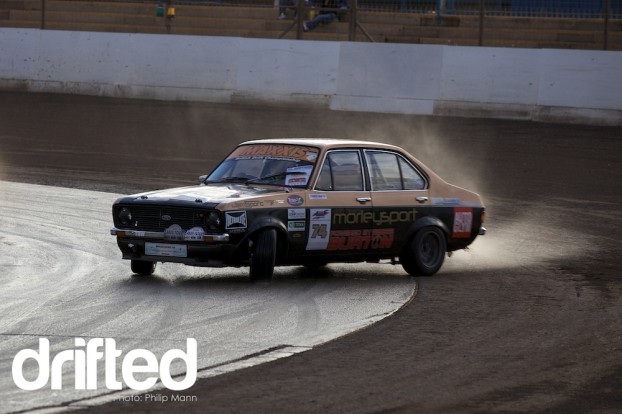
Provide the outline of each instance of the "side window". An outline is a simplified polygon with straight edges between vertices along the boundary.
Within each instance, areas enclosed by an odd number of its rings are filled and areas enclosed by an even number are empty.
[[[329,163],[328,157],[323,165],[315,187],[316,190],[325,191],[332,191],[333,189],[332,171]]]
[[[385,152],[366,151],[366,157],[369,168],[370,177],[373,191],[382,191],[401,190],[403,189],[401,176],[396,154]]]
[[[363,177],[360,157],[358,151],[342,150],[337,150],[328,153],[317,181],[315,189],[323,191],[363,191]]]
[[[425,189],[425,179],[412,165],[399,155],[394,153],[379,151],[366,151],[366,157],[373,191],[419,190]]]
[[[426,182],[422,175],[409,163],[401,157],[398,157],[403,180],[403,185],[405,190],[423,190],[426,186]]]

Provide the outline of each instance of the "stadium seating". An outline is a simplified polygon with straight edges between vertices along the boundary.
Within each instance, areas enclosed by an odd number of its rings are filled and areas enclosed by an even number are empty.
[[[175,17],[157,16],[157,2],[72,1],[66,0],[1,0],[0,5],[0,27],[37,28],[64,30],[193,35],[230,36],[295,39],[298,33],[291,20],[277,20],[278,11],[272,2],[268,3],[233,6],[220,6],[213,3],[203,5],[175,4]],[[482,46],[587,49],[601,50],[604,46],[604,27],[602,19],[513,17],[490,16],[485,18],[481,33],[479,17],[475,15],[452,15],[437,19],[436,15],[428,13],[404,13],[397,11],[368,11],[361,9],[358,13],[359,28],[356,33],[355,41],[410,43]],[[345,41],[349,39],[349,21],[322,26],[311,32],[302,34],[302,39],[311,40]],[[622,50],[622,20],[610,20],[607,39],[607,50]]]

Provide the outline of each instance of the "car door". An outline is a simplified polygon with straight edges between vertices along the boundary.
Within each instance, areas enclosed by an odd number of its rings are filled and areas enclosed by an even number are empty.
[[[373,216],[372,237],[370,248],[377,251],[388,252],[398,252],[406,241],[408,231],[414,221],[426,214],[426,206],[430,205],[427,178],[406,158],[397,152],[382,150],[365,150],[365,159],[371,187],[371,195],[373,203]]]
[[[306,251],[315,254],[357,253],[365,252],[370,246],[370,238],[373,221],[372,201],[370,193],[366,188],[365,176],[363,172],[363,163],[361,151],[354,149],[336,149],[327,152],[314,187],[309,193],[306,202],[308,208],[309,218],[308,237]]]

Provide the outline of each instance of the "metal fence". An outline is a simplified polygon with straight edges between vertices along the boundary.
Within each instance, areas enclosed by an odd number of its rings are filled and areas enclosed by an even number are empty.
[[[554,18],[603,18],[606,13],[613,19],[622,19],[622,0],[358,0],[358,9],[362,11],[395,12],[426,14],[457,15],[479,15],[482,7],[486,16],[504,16]],[[122,3],[160,3],[166,5],[195,5],[276,7],[279,0],[105,0]]]
[[[431,13],[449,15],[479,15],[482,8],[487,16],[512,16],[552,18],[556,17],[579,18],[602,18],[608,8],[610,16],[622,17],[622,0],[359,0],[359,9],[376,10],[381,11],[386,10],[415,13]]]
[[[358,9],[362,11],[395,12],[426,14],[457,15],[479,15],[482,7],[486,16],[508,16],[554,18],[603,18],[606,13],[612,18],[622,19],[622,0],[358,0]],[[176,4],[234,6],[242,6],[273,7],[279,0],[170,0],[169,2]],[[166,3],[168,0],[159,0]]]
[[[622,50],[622,0],[347,0],[350,6],[346,16],[348,40],[365,39],[369,41],[423,43],[512,47],[575,48],[614,50]],[[211,34],[222,35],[224,28],[231,33],[235,30],[222,21],[216,22],[208,33],[196,27],[205,23],[204,17],[223,16],[223,9],[244,20],[257,19],[276,19],[280,2],[286,1],[289,7],[297,10],[297,18],[277,25],[264,21],[255,25],[254,32],[245,31],[234,35],[257,37],[286,37],[304,38],[304,20],[324,10],[320,5],[323,0],[71,0],[40,0],[40,28],[48,28],[47,4],[51,5],[50,19],[55,22],[52,27],[75,31],[74,16],[66,17],[63,13],[78,15],[75,11],[101,12],[103,16],[96,23],[95,30],[106,30],[106,23],[116,18],[117,8],[143,14],[139,21],[152,26],[141,28],[142,32],[147,32],[161,23],[145,18],[144,13],[157,10],[157,16],[166,16],[166,33],[179,33],[184,28],[176,22],[186,22],[186,34]],[[326,40],[343,39],[344,25],[339,28],[329,28],[323,35],[335,34]],[[176,5],[182,11],[184,5],[203,6],[188,8],[179,20],[174,19]],[[0,21],[12,13],[1,12],[7,8],[0,0]],[[38,2],[31,1],[26,12],[36,10]],[[255,7],[263,10],[243,10],[248,7]],[[200,19],[187,13],[201,14]],[[124,31],[125,27],[111,29]]]

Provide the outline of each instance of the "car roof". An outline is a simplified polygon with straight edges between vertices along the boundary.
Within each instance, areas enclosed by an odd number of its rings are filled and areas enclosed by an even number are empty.
[[[392,145],[369,141],[344,139],[324,138],[279,138],[277,139],[264,139],[247,141],[240,144],[240,145],[261,144],[286,144],[310,146],[318,147],[323,149],[326,148],[374,148],[394,150],[400,150],[400,148]]]

